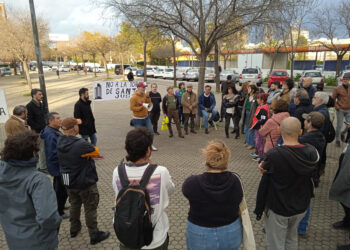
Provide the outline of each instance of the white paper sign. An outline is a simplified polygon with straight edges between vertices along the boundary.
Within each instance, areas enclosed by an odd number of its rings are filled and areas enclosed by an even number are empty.
[[[114,81],[106,81],[104,82],[95,82],[94,85],[94,101],[116,100],[121,99],[129,99],[133,96],[134,92],[137,88],[137,84],[140,82]]]
[[[9,118],[9,113],[5,96],[5,91],[0,89],[0,123],[5,123]]]

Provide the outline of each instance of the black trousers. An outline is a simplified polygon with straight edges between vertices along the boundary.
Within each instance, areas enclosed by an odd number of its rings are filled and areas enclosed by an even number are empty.
[[[225,108],[223,104],[223,96],[225,95],[222,95],[221,106],[220,110],[221,114],[220,112],[220,117],[222,120],[225,116]]]
[[[233,117],[234,126],[234,130],[236,134],[237,137],[239,137],[240,133],[239,124],[241,117],[240,115],[235,113]]]
[[[53,179],[53,187],[56,194],[58,209],[58,213],[61,215],[65,214],[64,213],[64,208],[68,197],[67,193],[66,188],[63,183],[62,176],[54,176]]]
[[[188,132],[188,123],[190,117],[191,119],[191,125],[190,127],[191,131],[194,131],[194,126],[195,124],[194,120],[196,116],[197,115],[190,113],[186,113],[188,114],[184,114],[185,119],[184,122],[184,128],[185,132]]]
[[[350,226],[350,208],[346,206],[342,203],[340,203],[342,206],[344,210],[345,214],[345,216],[344,216],[343,220],[346,224]]]
[[[154,133],[158,132],[158,123],[160,116],[160,111],[158,112],[150,112],[149,116],[153,127]]]
[[[225,113],[225,133],[227,137],[229,134],[229,127],[231,119],[233,120],[233,114],[229,113]]]
[[[179,120],[181,125],[182,124],[183,126],[185,119],[185,117],[183,111],[183,106],[180,106],[178,110],[179,116]]]

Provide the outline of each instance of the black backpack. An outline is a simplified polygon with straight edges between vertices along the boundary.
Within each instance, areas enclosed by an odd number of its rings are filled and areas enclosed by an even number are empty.
[[[153,232],[154,228],[151,221],[151,215],[150,198],[148,193],[146,187],[154,171],[158,166],[150,164],[146,169],[140,181],[139,185],[130,185],[126,172],[125,165],[123,162],[118,167],[118,173],[122,188],[119,192],[116,201],[114,221],[114,228],[117,237],[122,244],[128,248],[134,248],[138,249],[151,243],[153,239]]]
[[[325,137],[325,138],[327,142],[327,143],[331,143],[335,138],[335,130],[333,125],[331,121],[329,119],[328,124],[329,122],[329,128],[328,132]]]

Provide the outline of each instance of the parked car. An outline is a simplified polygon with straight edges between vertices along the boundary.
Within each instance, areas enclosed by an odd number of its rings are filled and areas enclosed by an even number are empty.
[[[186,71],[185,80],[189,81],[193,80],[194,81],[198,81],[199,77],[199,69],[193,68],[194,69],[190,69]]]
[[[281,83],[280,85],[281,87],[284,82],[289,76],[287,71],[285,70],[272,70],[271,74],[269,75],[268,82],[268,87],[270,87],[272,82],[273,82],[277,81]]]
[[[227,76],[230,75],[232,76],[232,80],[233,82],[237,82],[238,80],[238,73],[233,69],[227,69],[223,70],[220,74],[220,82],[225,82],[227,80]]]
[[[124,73],[126,76],[129,72],[130,70],[130,68],[135,76],[137,72],[137,68],[135,67],[128,67],[126,68],[125,68]]]
[[[214,68],[206,68],[205,73],[205,81],[212,82],[216,81],[215,80],[215,72]]]
[[[176,68],[176,79],[185,80],[184,78],[187,70],[187,68],[182,67],[180,68]]]
[[[343,79],[344,75],[350,76],[350,70],[345,70],[347,71],[343,71],[337,79],[337,84],[338,86],[342,84],[343,83]]]
[[[51,68],[48,66],[42,66],[44,72],[47,71],[51,71]]]
[[[262,73],[260,69],[261,68],[255,67],[257,68],[244,68],[241,73],[239,79],[239,84],[241,87],[242,83],[249,81],[256,82],[256,83],[259,88],[262,84]]]
[[[57,65],[53,65],[51,68],[52,71],[56,71],[58,68],[58,66]]]
[[[312,85],[318,90],[322,91],[324,88],[324,78],[321,73],[320,71],[314,70],[307,70],[309,71],[304,71],[300,79],[300,82],[302,82],[304,78],[311,77],[312,79]]]
[[[107,72],[106,71],[105,67],[101,66],[100,67],[96,67],[96,72],[101,73]]]
[[[163,78],[165,70],[165,67],[157,67],[157,68],[154,73],[154,78]]]
[[[174,77],[174,70],[170,68],[168,68],[164,70],[163,77],[165,79],[173,79]]]
[[[136,76],[144,76],[144,69],[143,68],[141,69],[137,69],[136,74]]]
[[[60,66],[59,69],[59,71],[64,72],[69,72],[69,66]]]
[[[11,75],[12,75],[12,73],[10,67],[1,67],[0,70],[0,76]]]
[[[123,71],[126,71],[122,69],[122,65],[121,64],[117,64],[116,66],[115,64],[115,68],[114,70],[116,75],[124,74],[123,73]],[[124,69],[129,67],[132,65],[127,64],[125,64],[123,65]]]
[[[156,67],[150,66],[145,68],[147,69],[146,70],[147,76],[152,77],[154,77],[154,72],[156,71]]]

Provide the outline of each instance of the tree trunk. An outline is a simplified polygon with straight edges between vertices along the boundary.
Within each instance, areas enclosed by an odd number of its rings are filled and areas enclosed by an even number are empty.
[[[96,70],[95,61],[95,57],[97,56],[93,55],[94,71],[93,69],[94,73],[94,76],[97,77]]]
[[[220,92],[220,80],[219,63],[219,47],[217,42],[216,41],[214,49],[215,51],[214,61],[215,75],[216,91],[216,92]]]
[[[173,66],[174,70],[173,68],[174,80],[174,86],[177,87],[177,83],[176,79],[177,81],[176,74],[176,63],[177,65],[176,58],[176,54],[175,41],[176,40],[172,39],[172,44],[173,60]]]
[[[29,69],[26,61],[21,61],[21,62],[23,66],[23,70],[25,73],[27,83],[30,90],[32,90],[32,85],[31,78],[29,73]]]
[[[122,56],[122,60],[121,58],[122,63],[121,68],[122,66],[121,70],[122,74],[122,80],[125,81],[124,67],[123,54]]]
[[[224,70],[226,70],[227,64],[227,58],[228,60],[227,56],[224,55],[223,57],[224,61]]]
[[[78,76],[80,73],[78,62],[78,59],[76,53],[75,56],[76,63],[77,71]]]
[[[143,52],[144,62],[144,82],[147,82],[147,47],[148,41],[146,40],[144,40],[144,52],[143,50],[144,54]]]
[[[295,56],[293,52],[291,52],[290,61],[291,74],[290,78],[293,79],[294,79],[294,58]]]
[[[102,56],[104,65],[105,67],[107,79],[109,78],[109,73],[107,63],[107,61],[104,54]]]
[[[15,60],[12,62],[12,65],[14,69],[14,75],[17,75],[17,64]]]
[[[270,75],[273,69],[275,61],[277,56],[277,52],[275,53],[273,53],[272,58],[272,60],[270,68],[269,75]]]
[[[84,55],[82,54],[83,68],[83,69],[85,69],[85,64]],[[87,73],[87,69],[86,71],[84,70],[85,75],[86,77]]]
[[[337,58],[336,69],[336,76],[339,76],[339,74],[341,70],[341,66],[344,54],[337,54]]]
[[[24,68],[23,64],[24,65],[22,61],[20,61],[21,66],[20,71],[21,78],[25,78]]]
[[[201,50],[201,54],[199,55],[200,59],[200,67],[198,83],[197,96],[199,97],[202,93],[204,90],[204,86],[205,80],[204,82],[205,76],[206,58],[207,56],[204,51],[205,50]],[[199,115],[197,116],[196,117],[196,124],[199,125],[200,119]]]

